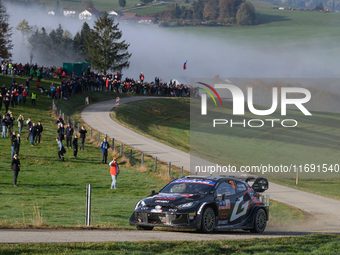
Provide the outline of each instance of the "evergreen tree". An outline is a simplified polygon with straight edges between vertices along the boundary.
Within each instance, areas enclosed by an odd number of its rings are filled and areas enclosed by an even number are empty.
[[[11,34],[11,29],[8,22],[9,17],[6,11],[6,9],[1,0],[0,1],[0,58],[7,60],[11,58],[12,54],[10,51],[13,47],[11,38],[12,32]]]
[[[77,53],[84,58],[85,58],[85,51],[86,37],[87,39],[90,33],[90,28],[87,22],[84,22],[82,27],[81,31],[76,33],[74,40],[74,47]]]
[[[85,48],[86,56],[85,60],[91,63],[92,66],[99,71],[105,74],[108,70],[119,71],[125,68],[128,68],[130,64],[128,60],[132,55],[127,52],[129,45],[124,41],[118,42],[122,36],[122,32],[118,28],[118,23],[115,24],[113,18],[109,17],[106,11],[103,16],[99,17],[95,22],[94,27],[91,31],[88,38],[86,38],[86,43]]]
[[[126,6],[126,0],[119,0],[119,6],[123,8]]]

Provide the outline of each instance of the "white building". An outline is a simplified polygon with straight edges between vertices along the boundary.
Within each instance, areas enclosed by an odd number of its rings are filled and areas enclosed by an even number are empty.
[[[76,9],[72,8],[64,8],[63,11],[63,15],[66,17],[75,17],[76,11]]]
[[[92,17],[97,18],[99,15],[100,17],[101,12],[97,10],[94,8],[89,8],[83,11],[84,12],[79,13],[79,19],[83,20],[84,19],[91,20]]]

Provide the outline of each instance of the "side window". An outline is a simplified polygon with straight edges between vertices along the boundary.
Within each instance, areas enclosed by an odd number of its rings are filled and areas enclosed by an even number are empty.
[[[217,196],[222,196],[220,195],[225,194],[227,196],[236,194],[235,189],[232,185],[233,184],[231,184],[227,182],[224,182],[220,183],[220,184],[217,189]]]
[[[238,182],[236,184],[236,189],[237,193],[245,192],[247,189],[245,185],[245,184]]]

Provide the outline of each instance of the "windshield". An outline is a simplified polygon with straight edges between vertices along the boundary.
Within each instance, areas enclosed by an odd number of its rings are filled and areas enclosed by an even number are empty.
[[[197,194],[206,194],[208,193],[214,188],[215,182],[208,181],[199,179],[192,179],[188,180],[184,179],[180,179],[174,181],[170,183],[159,192],[166,193],[176,193]]]

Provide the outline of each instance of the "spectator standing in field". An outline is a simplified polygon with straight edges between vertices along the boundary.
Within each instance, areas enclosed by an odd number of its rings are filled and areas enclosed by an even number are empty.
[[[4,113],[2,120],[1,119],[2,123],[2,136],[0,137],[5,138],[6,138],[6,134],[7,126],[8,121],[5,114]]]
[[[28,92],[30,85],[29,79],[27,79],[25,85],[25,89],[27,94]]]
[[[21,137],[20,139],[21,134],[19,132],[17,135],[17,141],[16,152],[15,155],[16,153],[19,157],[19,152],[21,141]]]
[[[21,134],[22,128],[24,124],[23,125],[24,121],[24,117],[21,115],[20,115],[17,120],[18,124],[19,132],[19,134]]]
[[[31,104],[33,104],[35,106],[36,105],[37,95],[35,91],[33,91],[33,93],[31,95]]]
[[[5,102],[4,100],[5,108],[5,113],[7,113],[9,108],[10,102],[10,97],[5,97]]]
[[[61,123],[59,128],[58,128],[57,132],[59,135],[59,140],[62,142],[64,139],[65,133],[65,129],[63,124]]]
[[[13,130],[14,120],[15,120],[13,115],[14,114],[10,113],[7,119],[8,120],[7,127],[7,131],[9,132],[8,136],[10,136],[12,134]]]
[[[38,125],[36,126],[37,132],[37,134],[35,139],[35,143],[36,145],[38,141],[38,145],[39,143],[40,145],[41,135],[43,131],[43,127],[40,121],[38,121]]]
[[[36,125],[37,124],[33,123],[30,129],[31,137],[31,146],[34,146],[34,142],[37,134],[37,130]]]
[[[35,72],[33,68],[33,65],[30,69],[30,74],[32,82],[33,81],[33,77]]]
[[[61,116],[59,116],[56,121],[55,124],[59,125],[58,126],[59,129],[60,125],[60,124],[64,124],[64,121]]]
[[[31,118],[29,117],[26,122],[26,128],[28,132],[28,134],[26,140],[27,142],[28,140],[28,139],[31,135],[31,127],[32,125]]]
[[[87,131],[84,126],[82,126],[80,132],[80,139],[81,143],[80,146],[80,150],[83,149],[84,151],[84,145]]]
[[[17,138],[16,133],[14,130],[11,136],[11,159],[12,159],[15,153],[17,145]]]
[[[117,160],[115,157],[109,164],[110,168],[110,172],[112,179],[111,189],[117,189],[117,179],[119,172],[119,163],[118,165]]]
[[[64,161],[64,153],[66,153],[66,151],[63,145],[62,146],[62,142],[59,138],[58,136],[56,139],[59,149],[58,153],[59,161]]]
[[[73,148],[73,156],[76,157],[77,157],[78,147],[78,138],[76,133],[75,135],[72,142]]]
[[[17,180],[20,169],[20,159],[19,161],[18,156],[19,155],[15,154],[12,159],[11,167],[13,172],[13,174],[14,180],[13,178],[14,187],[15,187],[19,186],[17,184]]]
[[[0,113],[1,111],[3,101],[3,97],[1,93],[0,94]]]
[[[107,164],[107,160],[108,150],[110,147],[109,143],[108,143],[106,138],[104,138],[104,140],[101,145],[100,148],[102,151],[102,164],[105,164],[103,163]]]
[[[71,127],[70,123],[68,123],[66,129],[66,137],[67,149],[69,146],[70,150],[72,146],[72,138],[74,130],[72,126]]]
[[[27,95],[26,89],[25,88],[22,92],[22,98],[23,104],[25,104]]]

